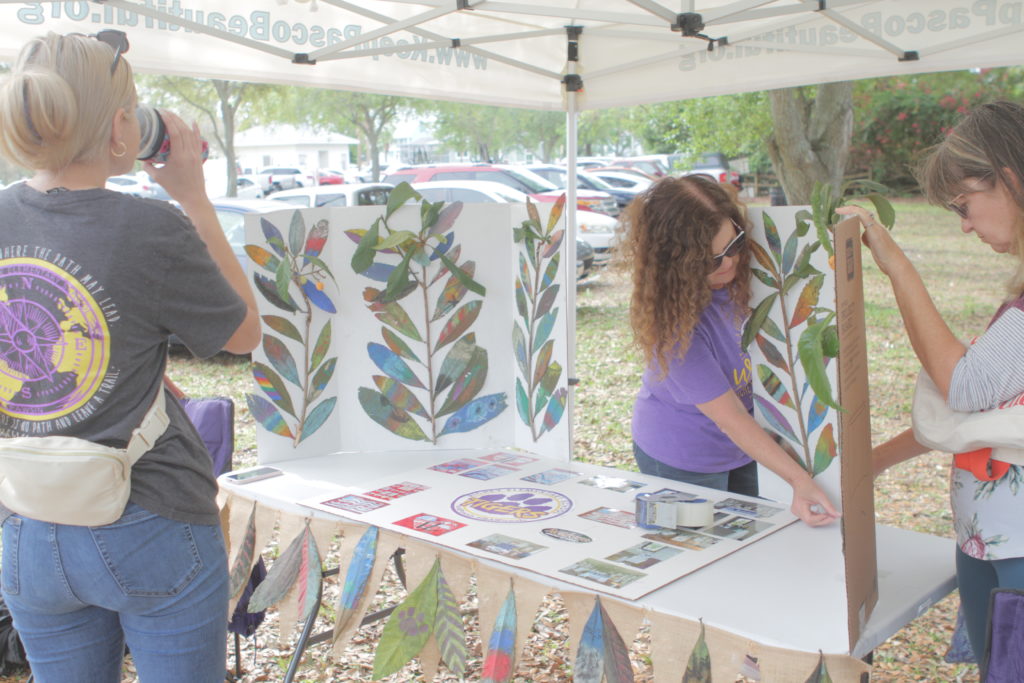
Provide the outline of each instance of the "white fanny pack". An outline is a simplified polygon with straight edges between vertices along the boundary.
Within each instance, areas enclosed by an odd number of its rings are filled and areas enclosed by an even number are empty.
[[[131,468],[149,450],[168,427],[163,385],[153,403],[140,424],[133,432],[125,449],[112,448],[74,437],[64,436],[2,438],[0,445],[0,502],[11,511],[30,518],[48,522],[81,526],[98,526],[112,523],[122,515],[131,491]]]

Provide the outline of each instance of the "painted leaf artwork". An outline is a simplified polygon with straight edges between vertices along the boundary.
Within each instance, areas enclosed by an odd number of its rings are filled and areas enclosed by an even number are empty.
[[[634,677],[628,649],[600,599],[596,596],[594,606],[582,633],[575,663],[573,680],[582,683],[633,683]]]
[[[373,665],[373,677],[376,681],[397,671],[421,651],[433,630],[438,603],[438,574],[440,570],[439,562],[435,562],[432,568],[417,587],[395,608],[384,627],[375,653]]]
[[[336,290],[334,277],[321,255],[329,237],[329,222],[321,219],[307,228],[302,212],[296,210],[291,216],[287,240],[277,226],[266,218],[260,219],[265,244],[248,244],[245,248],[254,265],[253,279],[257,293],[282,313],[262,315],[264,328],[262,351],[268,363],[254,362],[252,368],[253,379],[261,392],[246,395],[249,410],[259,425],[269,433],[290,439],[294,448],[318,430],[333,412],[338,397],[321,397],[333,376],[337,358],[327,358],[332,332],[330,316],[338,310],[327,289]],[[317,322],[325,317],[315,312],[329,314],[321,325]]]
[[[559,308],[553,306],[561,286],[557,281],[565,233],[563,229],[555,230],[563,214],[565,199],[563,194],[556,202],[543,227],[536,208],[528,202],[529,218],[514,230],[514,238],[519,246],[517,275],[515,281],[515,298],[518,317],[513,323],[512,336],[517,369],[516,384],[516,408],[520,420],[529,427],[534,441],[558,425],[565,411],[568,392],[563,379],[563,367],[552,358],[555,344],[553,333],[559,320]]]
[[[319,549],[307,521],[303,529],[276,560],[272,564],[265,579],[256,587],[250,599],[248,611],[252,613],[260,612],[280,602],[295,585],[299,619],[304,621],[317,604],[322,578],[322,569]]]
[[[443,663],[455,674],[461,677],[466,674],[468,651],[465,630],[461,613],[455,597],[440,568],[439,560],[434,560],[437,567],[437,607],[433,632]]]
[[[506,683],[511,680],[514,669],[516,640],[517,618],[514,589],[510,587],[497,617],[489,640],[481,674],[483,683]]]
[[[246,529],[235,560],[230,569],[229,580],[229,596],[234,597],[242,591],[249,579],[255,559],[256,515],[256,505],[255,500],[246,525]]]
[[[823,653],[819,653],[819,660],[817,665],[811,675],[807,678],[806,683],[832,683],[832,680],[828,672]]]
[[[347,570],[342,588],[336,607],[336,615],[334,630],[334,637],[338,638],[347,626],[358,614],[358,610],[366,591],[366,587],[375,562],[379,532],[378,527],[370,525],[360,538],[354,550]]]
[[[463,257],[453,228],[462,209],[461,201],[445,207],[443,202],[426,202],[405,182],[392,190],[386,212],[367,229],[351,229],[345,233],[357,246],[350,263],[353,271],[373,282],[362,290],[367,307],[381,323],[381,341],[367,344],[367,354],[380,373],[371,375],[373,386],[358,387],[357,398],[364,412],[379,425],[402,438],[436,444],[441,436],[472,431],[496,417],[507,407],[506,393],[480,395],[488,376],[488,351],[478,344],[472,330],[484,304],[485,288],[475,280],[476,263]],[[393,228],[390,223],[395,212],[411,201],[419,201],[420,228],[416,231]]]
[[[710,653],[705,640],[705,628],[702,620],[700,634],[691,652],[684,675],[682,679],[682,683],[711,683],[712,679],[711,674],[711,662]]]
[[[782,445],[812,476],[822,473],[834,462],[837,452],[832,423],[828,419],[830,411],[841,410],[829,379],[828,366],[838,354],[835,301],[822,293],[830,288],[831,274],[820,270],[814,255],[822,248],[821,240],[803,215],[797,213],[795,225],[783,231],[766,211],[763,215],[764,241],[750,240],[752,273],[755,277],[752,314],[743,331],[743,345],[750,351],[757,349],[752,378],[764,391],[755,393],[754,400],[757,412],[769,431],[782,441]],[[832,248],[830,235],[826,229],[829,254]]]

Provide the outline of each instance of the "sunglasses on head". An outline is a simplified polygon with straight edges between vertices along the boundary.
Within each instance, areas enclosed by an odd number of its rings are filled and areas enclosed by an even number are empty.
[[[113,29],[104,29],[90,36],[110,46],[116,51],[110,68],[111,77],[115,72],[122,55],[129,50],[129,43],[125,32]]]
[[[745,243],[746,235],[742,227],[734,220],[730,219],[735,229],[737,234],[729,243],[722,252],[713,256],[711,266],[712,272],[718,270],[721,266],[725,258],[735,256],[741,250]]]

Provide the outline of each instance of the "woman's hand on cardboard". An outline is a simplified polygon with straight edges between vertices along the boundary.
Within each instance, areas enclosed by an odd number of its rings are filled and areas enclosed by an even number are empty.
[[[839,518],[840,515],[822,489],[808,476],[793,484],[793,497],[790,511],[810,526],[822,526],[830,523]]]

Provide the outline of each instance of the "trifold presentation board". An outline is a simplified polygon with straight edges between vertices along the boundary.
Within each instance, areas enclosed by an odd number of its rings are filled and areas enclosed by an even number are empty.
[[[475,449],[481,454],[532,455],[570,462],[571,393],[567,376],[571,323],[566,288],[573,286],[574,264],[567,264],[562,204],[432,204],[411,199],[403,205],[288,210],[247,218],[247,250],[264,326],[263,345],[253,353],[254,388],[247,401],[258,426],[259,460],[287,469],[287,461],[341,452],[421,451]],[[846,568],[847,626],[852,650],[877,598],[866,351],[858,221],[851,219],[823,232],[801,218],[801,206],[751,210],[752,317],[747,323],[756,418],[821,485],[844,514],[815,553],[842,554]],[[788,509],[790,487],[762,467],[760,494]],[[447,508],[452,500],[482,488],[473,477],[444,477]]]

